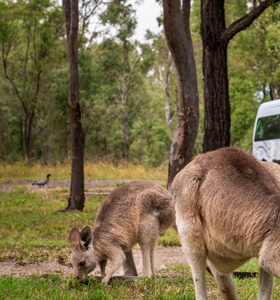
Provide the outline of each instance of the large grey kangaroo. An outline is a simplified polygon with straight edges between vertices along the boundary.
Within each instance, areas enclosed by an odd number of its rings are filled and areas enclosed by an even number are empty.
[[[70,263],[72,264],[74,277],[82,281],[98,265],[100,266],[102,283],[107,284],[113,274],[123,265],[124,274],[128,276],[137,276],[137,272],[132,253],[132,249],[135,244],[139,243],[142,253],[143,263],[142,276],[150,276],[155,272],[154,265],[154,250],[157,239],[159,235],[163,235],[169,227],[175,223],[175,215],[173,199],[171,195],[166,189],[159,185],[148,181],[132,181],[114,189],[103,201],[98,211],[93,225],[93,229],[87,226],[81,232],[76,228],[72,228],[69,238],[72,248],[72,253],[70,256]],[[106,276],[105,269],[108,259],[111,263],[111,268]]]
[[[197,300],[207,300],[205,277],[205,270],[206,266],[210,267],[224,299],[238,300],[231,275],[233,271],[251,258],[257,258],[260,270],[260,278],[258,300],[271,300],[274,276],[280,278],[280,181],[279,166],[268,163],[259,162],[250,154],[236,148],[223,148],[214,151],[199,155],[181,171],[177,175],[173,181],[172,188],[175,203],[176,223],[182,247],[192,272]]]

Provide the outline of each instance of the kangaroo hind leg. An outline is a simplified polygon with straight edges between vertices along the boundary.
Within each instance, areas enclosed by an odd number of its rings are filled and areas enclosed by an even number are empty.
[[[211,272],[214,277],[217,284],[221,292],[223,299],[228,300],[238,300],[238,297],[235,289],[233,280],[232,275],[223,275],[219,274],[213,266],[207,262],[209,269],[210,267]]]
[[[130,252],[126,252],[125,255],[126,258],[123,264],[124,275],[129,276],[137,276],[137,270],[135,265],[133,256],[132,251],[128,251]]]
[[[139,244],[141,248],[142,254],[142,276],[149,277],[153,274],[155,273],[154,262],[154,250],[156,243],[157,238],[159,234],[159,224],[158,220],[155,216],[151,215],[146,217],[143,223],[140,228],[139,240]]]

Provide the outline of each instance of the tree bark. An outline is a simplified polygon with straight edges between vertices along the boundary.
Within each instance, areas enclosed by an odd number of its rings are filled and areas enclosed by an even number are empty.
[[[225,29],[225,18],[223,1],[208,1],[202,0],[201,15],[201,32],[203,43],[203,65],[204,87],[204,93],[205,113],[203,151],[204,152],[230,145],[230,108],[228,88],[227,54],[228,40],[221,40],[220,35]]]
[[[230,106],[228,86],[227,51],[228,44],[234,35],[250,26],[255,19],[266,9],[274,3],[279,2],[279,0],[267,0],[259,2],[250,12],[231,24],[227,29],[225,26],[224,0],[215,0],[211,1],[205,0],[201,0],[201,31],[203,46],[203,65],[204,87],[205,117],[204,115],[204,129],[203,152],[206,152],[230,145]]]
[[[198,129],[199,116],[198,99],[198,93],[196,69],[189,21],[190,17],[190,0],[163,0],[164,30],[168,46],[173,58],[177,73],[178,79],[179,98],[178,105],[178,122],[176,130],[174,134],[170,151],[167,188],[170,190],[171,184],[177,173],[182,169],[191,161]]]
[[[79,19],[78,0],[63,0],[63,7],[66,23],[67,45],[67,49],[69,68],[68,104],[70,111],[70,127],[72,151],[72,159],[70,197],[68,201],[68,210],[76,210],[83,211],[85,199],[84,190],[84,135],[81,120],[81,114],[78,96],[78,87],[79,83],[78,68],[78,48],[77,43]]]
[[[169,133],[171,132],[171,125],[172,121],[171,116],[170,101],[171,97],[170,88],[170,84],[173,66],[173,61],[170,51],[168,54],[168,60],[166,66],[166,74],[164,80],[162,74],[161,67],[159,67],[159,73],[160,81],[162,85],[165,92],[165,114],[166,126]]]
[[[31,138],[32,126],[34,115],[35,115],[34,110],[30,112],[28,109],[24,109],[25,113],[24,130],[24,141],[26,154],[26,158],[28,162],[28,164],[31,164],[32,156],[32,145]]]
[[[123,158],[126,165],[128,165],[129,157],[129,146],[130,148],[129,139],[129,127],[127,111],[124,108],[123,113],[123,123],[124,141]]]

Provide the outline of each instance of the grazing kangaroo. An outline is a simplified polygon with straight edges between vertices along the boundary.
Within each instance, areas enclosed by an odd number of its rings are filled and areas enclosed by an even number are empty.
[[[175,223],[175,215],[173,199],[171,194],[161,186],[151,182],[141,181],[132,181],[114,189],[102,202],[95,219],[92,230],[87,226],[80,233],[77,228],[73,228],[69,234],[69,238],[72,248],[72,253],[70,256],[70,261],[73,267],[73,276],[82,281],[88,274],[94,270],[97,264],[100,266],[102,283],[107,284],[113,274],[123,265],[124,274],[128,276],[137,276],[137,272],[132,253],[132,249],[135,244],[139,243],[142,253],[143,263],[142,276],[149,276],[155,272],[154,265],[154,250],[157,239],[159,235],[163,235],[169,227]],[[105,269],[108,259],[111,263],[111,268],[106,276]]]
[[[273,276],[280,278],[280,186],[274,177],[280,178],[278,174],[279,167],[268,163],[260,163],[251,155],[237,148],[224,148],[199,155],[180,172],[176,176],[172,185],[173,196],[175,203],[176,223],[182,247],[191,269],[194,283],[197,300],[207,300],[205,277],[205,270],[206,266],[210,267],[224,299],[238,300],[231,274],[234,270],[251,258],[256,257],[260,268],[259,300],[267,300],[271,299],[273,284]]]

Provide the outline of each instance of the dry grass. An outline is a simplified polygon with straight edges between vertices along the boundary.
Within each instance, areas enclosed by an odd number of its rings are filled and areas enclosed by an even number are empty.
[[[134,179],[157,180],[167,180],[167,165],[154,168],[148,166],[136,164],[130,164],[127,166],[124,164],[115,165],[110,163],[99,162],[97,163],[85,162],[84,167],[85,179]],[[19,163],[11,164],[1,163],[0,178],[11,179],[15,179],[19,178],[24,179],[35,179],[45,177],[47,173],[51,173],[57,179],[67,179],[71,177],[71,164],[58,164],[50,166],[41,165],[36,163],[29,166],[22,162],[17,162]]]

